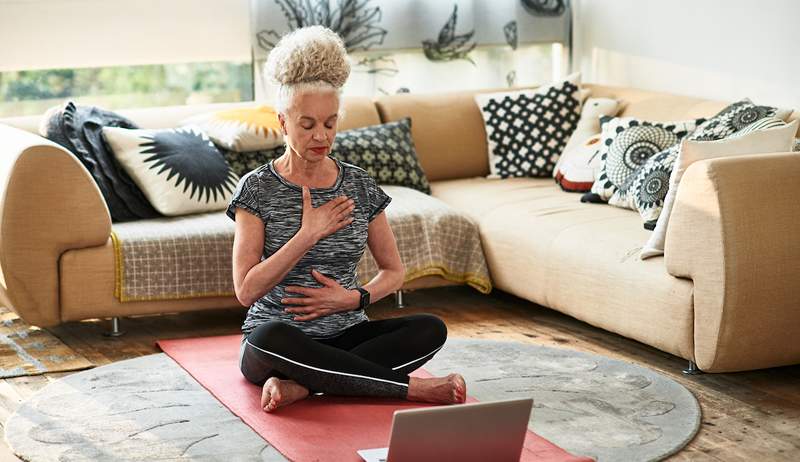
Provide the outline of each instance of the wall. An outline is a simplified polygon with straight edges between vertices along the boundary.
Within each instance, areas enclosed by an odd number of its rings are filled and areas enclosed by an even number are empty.
[[[750,97],[754,102],[800,108],[800,56],[796,51],[800,26],[800,0],[761,0],[757,2],[741,0],[573,0],[574,15],[573,56],[573,69],[582,71],[586,82],[634,87],[727,101]]]

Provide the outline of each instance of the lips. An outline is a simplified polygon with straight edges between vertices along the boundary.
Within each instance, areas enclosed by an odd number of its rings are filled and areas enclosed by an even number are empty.
[[[318,154],[323,154],[327,151],[327,147],[312,147],[314,148],[309,148],[313,151]]]

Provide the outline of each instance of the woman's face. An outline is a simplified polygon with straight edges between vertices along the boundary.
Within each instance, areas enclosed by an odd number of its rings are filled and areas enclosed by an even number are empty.
[[[336,135],[339,104],[338,95],[333,91],[321,91],[295,94],[285,114],[279,114],[279,120],[288,146],[305,160],[314,162],[324,159],[330,152]]]

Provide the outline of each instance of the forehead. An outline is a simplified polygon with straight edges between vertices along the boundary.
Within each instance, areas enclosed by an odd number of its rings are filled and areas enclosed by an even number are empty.
[[[337,114],[339,109],[339,99],[335,92],[303,92],[305,93],[296,94],[293,98],[292,104],[293,114],[296,118],[309,118],[321,120],[325,120]]]

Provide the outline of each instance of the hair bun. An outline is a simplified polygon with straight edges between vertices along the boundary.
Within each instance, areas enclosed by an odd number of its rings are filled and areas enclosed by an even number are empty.
[[[283,36],[269,54],[264,67],[265,75],[275,83],[282,85],[290,85],[303,82],[324,81],[337,88],[343,87],[350,73],[350,66],[343,41],[335,32],[325,27],[316,25],[297,29]]]

